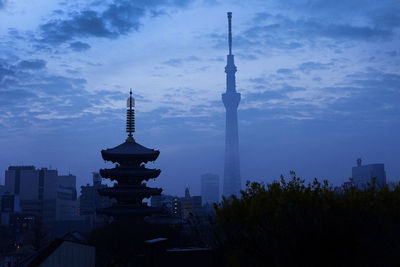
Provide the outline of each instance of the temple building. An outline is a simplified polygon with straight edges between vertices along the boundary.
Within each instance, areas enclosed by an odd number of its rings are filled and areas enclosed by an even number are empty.
[[[115,167],[110,169],[100,169],[101,176],[117,182],[113,187],[102,188],[97,191],[103,196],[107,196],[116,200],[111,207],[100,209],[96,212],[111,216],[116,220],[123,218],[141,218],[159,212],[158,208],[150,207],[145,203],[143,203],[143,198],[160,195],[163,189],[159,188],[148,188],[144,182],[158,177],[161,171],[158,169],[149,169],[144,166],[147,162],[156,160],[160,152],[157,150],[147,148],[137,143],[133,137],[133,132],[135,132],[135,120],[134,109],[135,103],[131,90],[130,95],[127,101],[127,115],[126,130],[128,136],[124,143],[112,148],[101,151],[102,157],[105,161],[110,161],[115,164]]]
[[[235,74],[237,69],[234,63],[234,56],[232,53],[232,28],[231,26],[232,12],[227,12],[229,33],[228,37],[229,43],[229,53],[227,56],[227,64],[225,68],[226,78],[226,92],[222,94],[222,100],[226,109],[225,155],[223,190],[223,195],[227,197],[234,195],[239,196],[241,185],[240,171],[239,152],[238,121],[237,109],[242,95],[236,91],[236,81]]]

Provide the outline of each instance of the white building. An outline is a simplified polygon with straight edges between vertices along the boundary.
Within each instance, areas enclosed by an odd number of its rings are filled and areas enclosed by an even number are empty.
[[[372,164],[362,165],[362,163],[361,159],[357,159],[357,166],[352,168],[352,178],[355,185],[360,188],[364,188],[366,187],[368,183],[372,185],[374,178],[375,180],[376,186],[379,188],[386,186],[386,173],[384,168],[384,164]]]
[[[10,166],[5,173],[5,192],[15,195],[19,197],[21,209],[22,213],[38,216],[43,218],[43,222],[47,223],[51,223],[58,220],[64,220],[77,215],[77,204],[76,181],[76,176],[70,175],[72,174],[59,176],[57,170],[50,170],[46,168],[37,169],[33,166]]]

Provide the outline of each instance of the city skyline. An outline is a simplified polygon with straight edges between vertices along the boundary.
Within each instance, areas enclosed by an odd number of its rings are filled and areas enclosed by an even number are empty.
[[[164,170],[156,182],[151,182],[150,186],[164,188],[166,194],[181,195],[187,185],[198,195],[200,191],[200,175],[210,172],[223,175],[225,111],[219,95],[225,91],[226,11],[232,11],[235,16],[234,41],[236,63],[241,67],[237,80],[242,99],[239,109],[239,125],[242,184],[247,180],[270,182],[291,170],[308,179],[316,177],[341,185],[350,175],[356,159],[362,157],[365,163],[385,163],[388,181],[400,180],[400,167],[397,163],[399,126],[400,42],[400,8],[396,1],[339,1],[334,4],[323,1],[270,1],[231,2],[213,1],[157,1],[134,3],[123,1],[86,2],[18,1],[0,1],[0,149],[0,178],[4,183],[4,171],[11,165],[31,165],[57,168],[60,173],[71,173],[77,176],[77,188],[91,181],[91,172],[108,167],[99,156],[100,150],[119,144],[124,137],[124,105],[126,92],[132,87],[137,103],[138,140],[144,145],[162,151],[155,167]]]

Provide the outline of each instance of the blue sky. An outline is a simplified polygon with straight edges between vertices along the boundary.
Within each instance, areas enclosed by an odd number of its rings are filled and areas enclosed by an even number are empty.
[[[37,166],[57,168],[61,173],[70,172],[77,175],[79,185],[91,182],[91,172],[109,166],[101,160],[100,150],[116,146],[124,140],[124,108],[129,88],[133,88],[137,109],[137,141],[145,146],[162,150],[159,159],[148,166],[162,168],[162,175],[150,185],[164,188],[166,193],[183,195],[185,186],[190,186],[195,194],[199,193],[199,176],[210,171],[223,176],[224,126],[225,112],[221,99],[225,86],[224,68],[227,51],[227,11],[233,11],[233,50],[237,67],[237,89],[242,95],[239,111],[239,126],[242,180],[272,181],[294,169],[301,177],[326,179],[338,185],[350,176],[357,157],[363,158],[363,163],[385,163],[388,180],[400,181],[399,151],[400,115],[400,3],[396,1],[345,0],[329,1],[325,0],[251,1],[176,0],[126,1],[122,0],[90,1],[0,0],[0,178],[4,180],[4,170],[11,164],[33,164]]]

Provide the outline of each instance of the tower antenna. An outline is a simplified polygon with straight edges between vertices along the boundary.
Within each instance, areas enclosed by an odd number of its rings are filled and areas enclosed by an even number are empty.
[[[228,38],[229,44],[229,55],[232,55],[232,25],[231,21],[232,17],[232,12],[227,12],[229,32]]]

